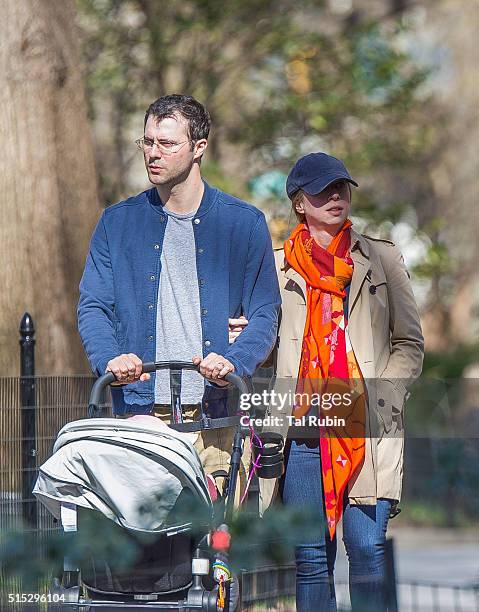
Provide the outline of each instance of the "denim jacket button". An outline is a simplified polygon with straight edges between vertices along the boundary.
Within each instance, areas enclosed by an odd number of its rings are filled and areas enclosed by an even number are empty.
[[[209,340],[206,340],[204,343],[205,346],[208,347],[212,344],[211,343]]]
[[[200,219],[199,218],[195,218],[194,221],[195,224],[199,224],[200,223]]]

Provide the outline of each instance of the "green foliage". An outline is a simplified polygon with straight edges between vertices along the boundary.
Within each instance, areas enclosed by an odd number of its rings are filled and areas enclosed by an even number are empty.
[[[139,546],[111,521],[106,520],[99,522],[96,518],[96,512],[85,513],[81,534],[75,532],[65,533],[58,531],[46,532],[41,536],[37,533],[27,530],[3,531],[0,535],[0,564],[3,580],[20,580],[25,591],[35,591],[35,586],[49,576],[58,574],[63,566],[64,556],[68,556],[74,563],[81,565],[92,557],[108,559],[116,569],[125,569],[130,567],[139,553]]]
[[[246,197],[246,191],[238,192],[237,187],[232,179],[225,174],[218,163],[214,161],[206,161],[203,166],[202,170],[202,174],[206,181],[218,188],[229,193],[235,192],[236,197]]]
[[[409,436],[418,437],[433,437],[464,436],[468,434],[467,423],[463,420],[468,417],[463,413],[464,393],[464,384],[463,373],[468,364],[476,362],[479,352],[479,345],[461,345],[449,352],[440,352],[436,353],[428,351],[425,355],[422,375],[413,385],[411,389],[411,396],[407,403],[406,416],[406,429]]]
[[[91,111],[104,132],[105,105],[110,107],[109,123],[111,147],[120,149],[127,146],[131,122],[156,97],[172,91],[190,93],[206,103],[213,119],[213,128],[205,168],[209,176],[238,194],[248,195],[248,181],[272,169],[287,172],[298,156],[311,150],[325,150],[344,158],[354,174],[378,176],[401,166],[416,165],[426,138],[424,126],[415,112],[425,101],[416,96],[427,76],[423,68],[418,68],[396,43],[406,30],[398,25],[372,23],[362,20],[355,24],[330,14],[320,1],[226,0],[173,0],[167,4],[153,0],[78,0],[79,22],[81,28]],[[367,216],[376,208],[387,214],[384,203],[378,203],[377,196],[368,192],[366,198],[358,200],[356,212]],[[103,180],[107,201],[128,193],[115,193],[115,181]],[[108,174],[111,170],[100,156],[100,174]],[[233,149],[238,163],[230,163]]]
[[[430,245],[429,245],[425,259],[414,267],[412,271],[417,278],[430,278],[434,276],[439,277],[453,271],[455,265],[449,254],[446,245],[440,242],[436,242]]]
[[[434,527],[444,527],[448,524],[447,513],[447,509],[443,507],[440,503],[435,503],[430,499],[425,499],[421,500],[415,499],[407,499],[401,506],[403,510],[398,520],[400,520],[402,524]]]
[[[306,540],[313,533],[324,533],[325,526],[319,507],[316,512],[304,508],[292,509],[277,505],[269,510],[261,520],[255,513],[244,510],[235,513],[230,526],[232,536],[231,559],[233,568],[238,571],[242,568],[250,569],[271,564],[281,565],[290,562],[295,543]]]
[[[112,568],[122,571],[132,567],[139,554],[143,544],[150,545],[158,536],[154,533],[135,533],[134,537],[111,521],[100,516],[97,511],[82,511],[81,516],[81,527],[78,532],[64,533],[56,531],[43,533],[41,537],[41,554],[31,554],[39,550],[40,539],[38,534],[27,530],[5,531],[0,535],[0,564],[3,582],[20,581],[25,590],[35,590],[36,585],[61,571],[65,554],[74,563],[81,567],[91,559],[107,559]],[[229,524],[232,541],[230,560],[233,570],[249,569],[267,564],[290,562],[294,543],[302,539],[313,530],[325,529],[319,516],[319,511],[313,515],[301,510],[293,511],[284,508],[280,508],[269,511],[266,519],[261,519],[246,507],[234,513]],[[181,509],[175,516],[172,525],[190,523],[192,532],[199,539],[210,530],[211,516],[206,507],[199,506],[196,500],[186,497]],[[154,503],[143,506],[143,512],[154,515]],[[223,522],[219,516],[218,521]]]
[[[473,516],[477,521],[479,517],[479,474],[476,467],[479,456],[479,446],[477,438],[473,440],[456,439],[438,441],[434,444],[436,465],[440,466],[430,483],[430,487],[436,495],[446,501],[445,505],[448,510],[450,524],[456,524],[462,514]]]
[[[462,345],[455,347],[451,352],[437,352],[427,351],[424,356],[423,373],[423,377],[434,377],[449,380],[460,380],[463,374],[464,369],[470,364],[478,360],[479,356],[479,344],[472,344],[470,345]]]
[[[402,505],[405,514],[400,516],[402,522],[435,526],[464,527],[479,524],[479,476],[476,468],[479,457],[479,440],[475,438],[444,438],[429,439],[427,456],[421,454],[421,461],[427,463],[408,475],[409,485],[414,484],[413,488],[414,492],[405,495]],[[424,444],[424,440],[418,440],[419,445]],[[408,452],[414,452],[411,447]]]
[[[475,344],[455,347],[449,352],[426,352],[422,376],[413,386],[411,395],[406,408],[406,429],[411,447],[408,452],[413,457],[417,456],[419,463],[411,462],[408,478],[409,483],[416,491],[405,498],[403,521],[418,524],[461,527],[479,523],[479,478],[477,468],[479,457],[479,440],[477,436],[477,425],[471,422],[475,411],[465,404],[465,381],[462,377],[467,366],[477,361],[479,346]],[[418,453],[414,446],[422,447],[428,441],[426,456]]]

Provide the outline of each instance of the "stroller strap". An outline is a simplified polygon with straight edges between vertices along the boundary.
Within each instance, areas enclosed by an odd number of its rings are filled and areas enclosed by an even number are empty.
[[[169,425],[170,428],[180,432],[188,433],[206,430],[217,429],[237,426],[240,422],[240,416],[235,416],[216,418],[211,418],[203,414],[199,421],[195,421],[172,424]]]

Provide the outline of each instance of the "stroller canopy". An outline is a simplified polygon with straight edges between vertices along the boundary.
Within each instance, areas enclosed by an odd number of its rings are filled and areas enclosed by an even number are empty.
[[[33,493],[58,520],[61,515],[61,503],[68,503],[96,510],[125,528],[144,531],[165,531],[173,524],[170,514],[181,493],[188,492],[196,504],[207,505],[211,515],[212,506],[205,475],[198,455],[191,442],[191,435],[177,432],[155,417],[144,416],[128,419],[98,418],[75,421],[64,426],[59,433],[53,449],[54,453],[39,469],[39,474]]]

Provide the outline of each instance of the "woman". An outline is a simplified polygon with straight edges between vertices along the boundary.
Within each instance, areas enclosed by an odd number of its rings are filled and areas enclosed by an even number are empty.
[[[393,243],[364,236],[355,232],[348,217],[351,200],[351,185],[357,185],[341,161],[322,152],[301,157],[289,174],[286,189],[299,223],[275,256],[282,295],[282,309],[275,363],[275,391],[279,393],[294,390],[296,394],[287,414],[271,401],[268,412],[271,416],[279,416],[281,425],[274,429],[288,436],[286,470],[279,487],[266,480],[261,480],[261,505],[264,513],[279,488],[284,505],[314,510],[323,519],[307,541],[298,543],[295,552],[297,571],[297,611],[336,610],[333,575],[336,552],[336,526],[342,518],[344,541],[349,560],[350,593],[353,610],[385,610],[383,584],[386,531],[389,517],[394,516],[401,493],[403,453],[403,406],[409,384],[420,375],[423,357],[423,339],[418,312],[401,254]],[[317,410],[322,418],[327,414],[345,419],[345,424],[325,425],[320,418],[316,427],[309,417]],[[340,400],[331,410],[331,402],[320,403],[325,397],[330,400],[336,391]],[[233,320],[232,340],[242,324]],[[292,428],[289,416],[302,417]]]

